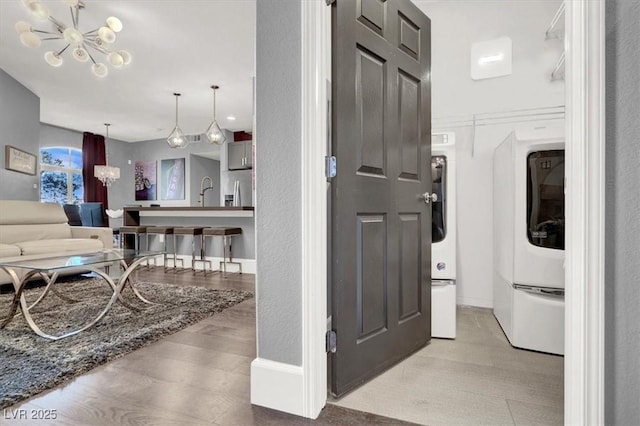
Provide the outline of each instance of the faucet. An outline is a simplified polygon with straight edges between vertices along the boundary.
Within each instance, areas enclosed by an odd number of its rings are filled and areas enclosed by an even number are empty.
[[[198,204],[199,203],[201,207],[204,207],[204,195],[206,191],[206,190],[213,189],[213,181],[211,177],[207,176],[204,177],[203,178],[202,177]],[[205,183],[208,179],[209,185],[210,186],[206,187],[205,188]]]

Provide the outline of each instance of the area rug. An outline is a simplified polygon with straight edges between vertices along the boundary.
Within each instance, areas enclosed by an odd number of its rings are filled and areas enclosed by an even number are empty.
[[[0,329],[0,409],[53,387],[109,361],[122,356],[172,333],[252,297],[251,293],[243,291],[211,289],[200,287],[140,282],[135,285],[146,298],[157,304],[151,305],[142,304],[128,289],[123,295],[126,301],[141,309],[136,312],[116,302],[110,311],[94,326],[76,335],[54,341],[37,336],[28,326],[22,315],[18,315],[4,329]],[[105,281],[95,278],[77,280],[56,284],[59,294],[74,301],[66,301],[51,293],[30,312],[43,331],[55,335],[86,324],[104,308],[110,295],[110,289]],[[5,317],[13,294],[1,294],[0,299],[0,317]],[[34,301],[42,293],[43,287],[24,291],[28,301]]]

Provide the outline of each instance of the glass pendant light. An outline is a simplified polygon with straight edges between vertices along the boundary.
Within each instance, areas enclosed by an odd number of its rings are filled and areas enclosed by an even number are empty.
[[[174,93],[176,101],[176,110],[175,108],[176,123],[174,128],[170,135],[168,136],[167,141],[168,145],[172,148],[183,148],[187,146],[188,142],[183,132],[178,124],[178,99],[181,94],[179,93]]]
[[[222,131],[216,121],[216,91],[220,86],[214,85],[210,87],[213,89],[213,120],[206,132],[206,136],[209,143],[214,144],[222,145],[226,139]]]

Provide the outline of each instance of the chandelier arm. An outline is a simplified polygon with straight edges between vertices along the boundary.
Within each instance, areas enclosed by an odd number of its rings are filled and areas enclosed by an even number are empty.
[[[94,64],[96,64],[96,62],[93,57],[89,51],[90,50],[87,50],[84,43],[81,44],[81,45],[87,53],[87,54],[93,63]]]
[[[32,32],[46,34],[55,35],[59,35],[59,34],[52,32],[40,30],[34,29],[32,29]]]
[[[70,44],[67,44],[63,49],[58,52],[57,53],[58,56],[62,54],[66,49],[70,47]]]
[[[101,53],[107,55],[108,53],[108,51],[102,47],[96,44],[93,40],[87,39],[85,41],[84,39],[84,44],[90,47],[91,47]]]
[[[43,41],[55,40],[59,40],[62,38],[58,37],[49,37],[45,38],[40,39]]]
[[[93,33],[95,33],[99,31],[99,28],[83,33],[84,36],[87,36]]]
[[[80,8],[79,3],[75,6],[75,28],[77,29],[79,25],[79,12]]]
[[[73,28],[78,28],[77,17],[77,13],[75,16],[74,13],[73,7],[71,7],[69,8],[72,20]]]
[[[59,33],[62,33],[66,27],[64,24],[59,21],[54,17],[49,15],[48,20],[55,25]]]

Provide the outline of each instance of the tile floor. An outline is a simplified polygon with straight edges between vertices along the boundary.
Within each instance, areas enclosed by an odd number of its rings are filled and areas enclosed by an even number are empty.
[[[511,348],[490,309],[458,307],[457,336],[455,340],[435,339],[426,347],[358,389],[338,400],[329,400],[332,404],[416,423],[430,425],[563,425],[563,357]]]

